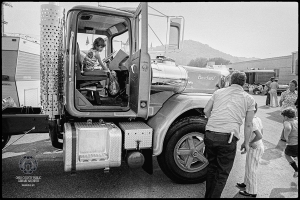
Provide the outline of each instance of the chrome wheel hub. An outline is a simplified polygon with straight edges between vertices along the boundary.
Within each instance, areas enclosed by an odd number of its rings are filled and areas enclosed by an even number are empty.
[[[186,172],[195,172],[200,171],[205,168],[208,164],[208,161],[203,154],[204,150],[205,147],[203,137],[204,139],[204,134],[197,132],[193,132],[186,135],[179,140],[175,146],[174,151],[174,158],[175,162],[179,168]]]

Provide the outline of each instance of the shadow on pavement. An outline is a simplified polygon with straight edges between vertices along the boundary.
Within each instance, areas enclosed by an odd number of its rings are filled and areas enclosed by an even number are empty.
[[[285,198],[287,197],[282,194],[287,193],[294,192],[298,194],[298,190],[297,185],[295,182],[291,182],[291,184],[290,188],[273,188],[270,194],[269,198]],[[286,194],[289,196],[290,196],[290,194]],[[296,196],[294,198],[299,196],[294,195]]]
[[[15,157],[19,158],[23,156],[20,156],[24,154],[29,155],[36,155],[43,152],[58,150],[52,146],[51,143],[50,138],[48,139],[44,139],[37,141],[29,143],[15,144],[7,144],[9,145],[6,149],[2,151],[2,161],[5,159]]]
[[[277,159],[283,157],[283,152],[286,146],[286,142],[279,140],[276,146],[272,148],[273,147],[266,149],[265,150],[262,156],[262,162],[260,162],[260,164],[265,165],[269,164],[269,161],[272,160]],[[266,144],[266,141],[264,141],[264,144]]]
[[[284,151],[284,150],[286,147],[286,142],[284,142],[281,140],[279,140],[275,148],[276,149],[283,151]]]
[[[264,110],[272,109],[268,106],[265,105],[257,107],[260,109],[266,109]]]
[[[238,191],[232,198],[254,198],[252,197],[247,197],[240,194],[239,193]]]
[[[279,110],[277,110],[269,113],[267,113],[269,116],[265,118],[281,123],[283,122],[283,119],[280,113],[282,112]]]
[[[274,188],[271,190],[269,198],[290,198],[291,196],[291,192],[296,194],[294,195],[293,198],[297,198],[298,192],[297,183],[293,182],[291,182],[291,184],[290,188]],[[253,198],[251,197],[247,197],[242,195],[238,192],[231,198]],[[287,193],[285,196],[284,193]]]

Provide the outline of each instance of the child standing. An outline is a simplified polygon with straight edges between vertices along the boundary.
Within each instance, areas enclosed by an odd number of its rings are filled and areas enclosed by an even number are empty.
[[[284,118],[283,122],[284,128],[284,137],[287,141],[287,145],[285,149],[285,156],[290,165],[292,166],[295,171],[293,177],[298,177],[298,168],[293,158],[294,157],[298,157],[298,120],[296,117],[296,111],[292,107],[288,107],[283,110],[282,110],[281,114]]]
[[[249,144],[250,148],[248,152],[247,153],[246,159],[245,170],[244,182],[242,183],[237,183],[237,186],[241,188],[246,188],[246,190],[244,191],[239,191],[239,193],[245,196],[256,197],[257,195],[257,179],[256,172],[258,167],[259,161],[264,151],[264,146],[262,141],[263,129],[262,123],[260,118],[255,115],[253,121],[253,129],[250,136],[250,140]],[[256,115],[257,109],[257,102],[255,105],[255,113]],[[243,146],[245,144],[242,144],[242,148]],[[244,153],[246,152],[242,152],[242,154]]]

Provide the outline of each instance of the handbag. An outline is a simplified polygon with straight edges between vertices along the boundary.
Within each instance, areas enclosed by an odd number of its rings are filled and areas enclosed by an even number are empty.
[[[114,96],[118,94],[120,90],[120,88],[116,74],[116,72],[112,71],[113,72],[109,73],[109,78],[108,89],[108,93],[113,96]]]

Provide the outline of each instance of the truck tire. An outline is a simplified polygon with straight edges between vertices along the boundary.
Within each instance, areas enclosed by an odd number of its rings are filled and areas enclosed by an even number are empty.
[[[57,122],[57,120],[49,120],[49,136],[51,140],[52,144],[52,146],[59,149],[63,149],[63,143],[60,143],[58,140],[60,132],[59,129]]]
[[[172,180],[177,183],[185,183],[189,184],[198,183],[205,181],[207,170],[208,161],[204,155],[204,148],[205,150],[204,142],[205,128],[207,121],[206,119],[201,117],[195,116],[189,116],[181,119],[173,124],[168,131],[164,141],[163,152],[157,157],[158,163],[163,172]]]

